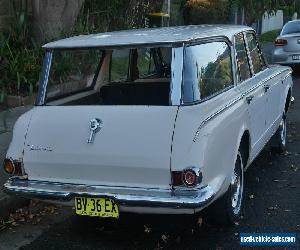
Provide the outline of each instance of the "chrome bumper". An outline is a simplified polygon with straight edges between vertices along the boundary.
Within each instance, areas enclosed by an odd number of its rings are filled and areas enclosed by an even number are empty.
[[[48,182],[36,181],[13,177],[8,180],[4,185],[4,191],[9,194],[19,195],[20,196],[33,199],[39,199],[53,201],[62,201],[66,202],[71,201],[77,196],[98,197],[105,197],[114,199],[120,206],[131,207],[148,207],[180,209],[198,209],[206,206],[211,202],[215,195],[212,189],[208,185],[202,188],[192,189],[180,189],[180,190],[140,188],[116,187],[98,186],[94,186]]]

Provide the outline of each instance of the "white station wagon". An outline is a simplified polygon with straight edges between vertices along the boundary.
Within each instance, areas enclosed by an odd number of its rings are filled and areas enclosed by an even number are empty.
[[[211,204],[216,218],[227,224],[235,223],[240,217],[243,198],[244,179],[243,173],[272,137],[274,147],[283,152],[286,141],[286,116],[292,97],[292,85],[291,68],[282,66],[268,66],[261,52],[253,29],[243,26],[215,25],[176,27],[124,31],[74,37],[44,45],[46,51],[37,100],[34,108],[19,118],[14,128],[14,134],[3,167],[11,176],[4,186],[6,193],[73,206],[79,215],[107,217],[118,217],[121,212],[170,214],[195,214]]]

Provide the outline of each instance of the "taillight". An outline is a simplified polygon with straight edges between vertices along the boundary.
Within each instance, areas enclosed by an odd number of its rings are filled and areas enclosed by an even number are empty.
[[[285,39],[276,39],[275,42],[275,46],[286,46],[288,43],[289,42]]]
[[[183,171],[183,176],[182,174],[183,182],[186,186],[191,187],[196,186],[198,182],[198,178],[194,170],[190,169],[186,169],[188,170]]]
[[[173,171],[172,174],[172,184],[174,187],[178,186],[195,187],[201,183],[202,179],[202,174],[199,168],[191,167],[193,168],[188,168],[182,171]]]
[[[22,164],[20,161],[14,161],[11,159],[5,159],[3,164],[4,170],[7,174],[12,175],[23,175]]]
[[[7,174],[12,175],[15,173],[15,166],[12,160],[10,159],[5,159],[3,164],[4,170]]]

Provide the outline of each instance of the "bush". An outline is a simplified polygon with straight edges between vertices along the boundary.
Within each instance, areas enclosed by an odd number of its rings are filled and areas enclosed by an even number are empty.
[[[270,31],[263,34],[259,36],[259,39],[262,44],[274,42],[275,40],[279,35],[281,31],[282,30],[278,29],[276,30]]]
[[[230,7],[229,5],[229,1],[216,0],[204,1],[200,1],[190,0],[185,3],[185,4],[183,8],[184,18],[185,23],[188,24],[202,24],[223,23],[227,23],[228,21]]]
[[[88,34],[92,33],[110,31],[126,29],[139,28],[144,27],[146,14],[150,12],[160,12],[162,9],[164,1],[162,0],[115,0],[107,1],[89,0],[85,0],[80,13],[78,17],[72,34]]]
[[[3,101],[4,95],[8,94],[25,96],[26,95],[31,94],[37,89],[38,85],[39,72],[40,72],[42,56],[42,49],[38,48],[35,44],[31,34],[31,28],[29,22],[29,18],[27,14],[27,4],[21,6],[19,11],[16,7],[14,0],[12,4],[14,15],[9,30],[4,32],[0,36],[0,70],[1,74],[0,85],[0,101]]]

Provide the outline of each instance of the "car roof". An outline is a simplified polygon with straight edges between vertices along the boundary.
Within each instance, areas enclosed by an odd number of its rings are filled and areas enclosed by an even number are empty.
[[[47,49],[64,49],[98,47],[106,48],[109,47],[135,46],[151,44],[163,44],[182,43],[192,41],[192,40],[219,36],[226,37],[231,41],[234,34],[247,30],[254,30],[248,26],[228,25],[191,25],[189,26],[182,26],[170,27],[156,28],[136,29],[110,32],[87,35],[82,35],[68,38],[48,43],[42,46]]]

